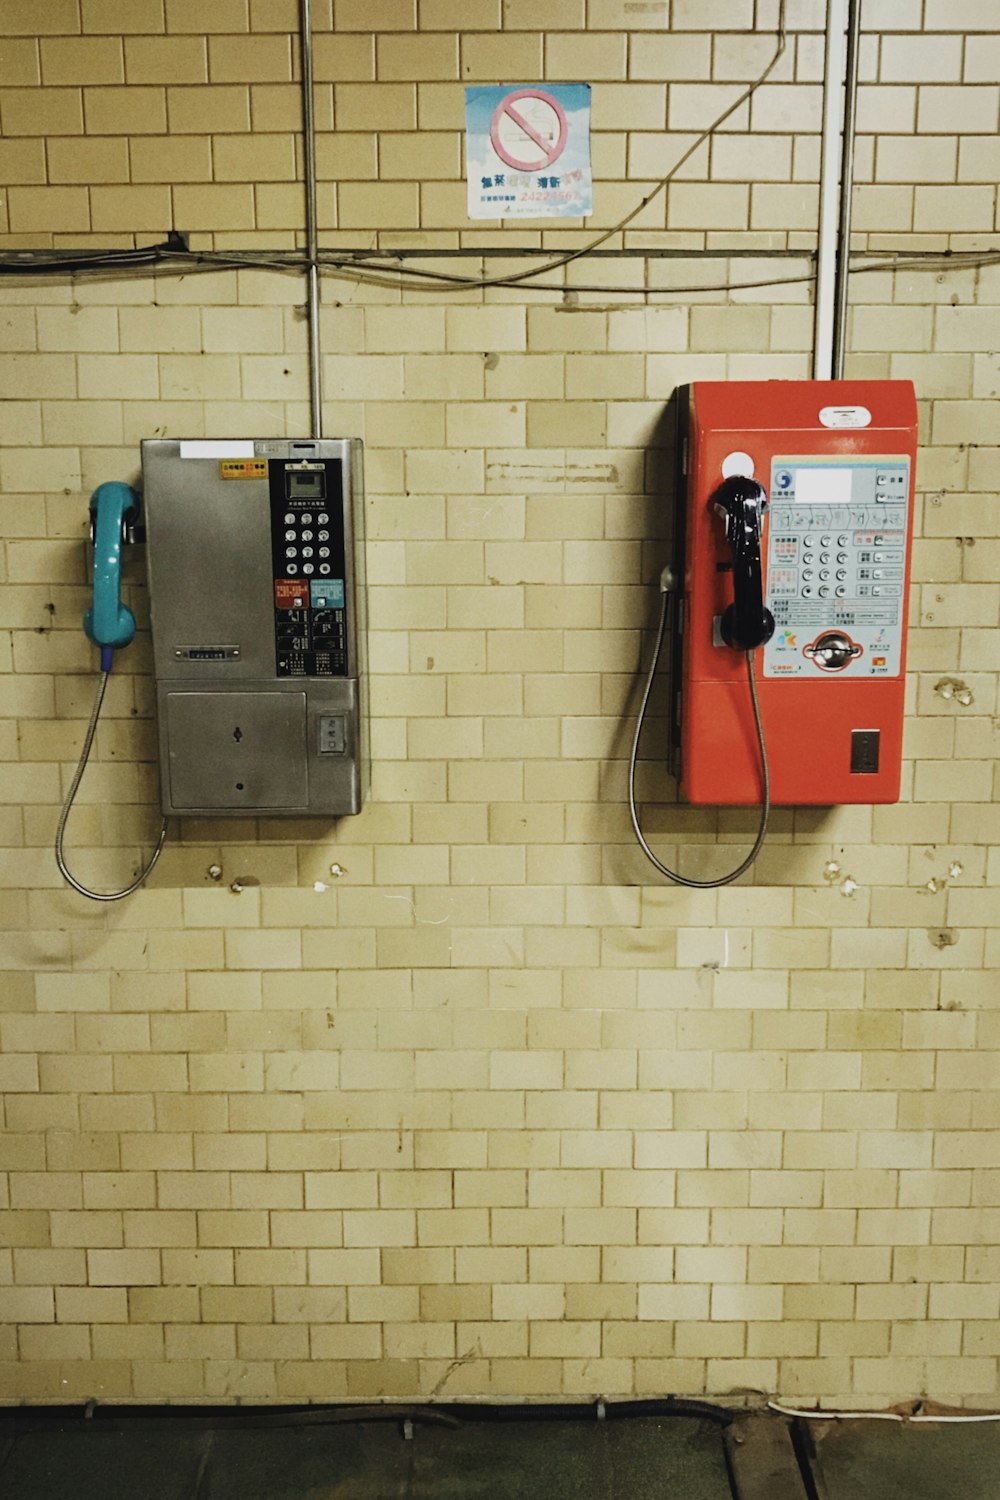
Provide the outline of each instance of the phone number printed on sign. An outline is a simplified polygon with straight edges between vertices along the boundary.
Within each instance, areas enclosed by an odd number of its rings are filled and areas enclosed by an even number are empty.
[[[582,217],[593,211],[589,140],[590,86],[585,84],[547,85],[521,85],[466,88],[466,155],[468,182],[468,213],[470,218],[543,217]]]

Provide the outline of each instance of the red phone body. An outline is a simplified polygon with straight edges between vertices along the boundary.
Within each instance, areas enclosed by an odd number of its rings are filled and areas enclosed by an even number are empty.
[[[681,789],[693,804],[758,804],[762,796],[761,768],[744,652],[720,643],[718,621],[733,598],[733,580],[724,522],[715,512],[711,497],[728,474],[751,472],[769,497],[760,539],[765,602],[775,619],[774,635],[755,652],[755,674],[770,767],[773,803],[791,805],[894,802],[899,798],[905,685],[905,653],[918,417],[913,387],[908,381],[763,381],[759,382],[698,382],[689,388],[684,540],[680,709]]]

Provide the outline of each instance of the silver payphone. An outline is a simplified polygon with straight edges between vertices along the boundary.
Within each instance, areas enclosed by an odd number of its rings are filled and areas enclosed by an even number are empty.
[[[144,504],[158,727],[162,810],[165,815],[334,816],[359,812],[367,791],[369,767],[365,671],[362,443],[356,439],[150,440],[142,441]]]

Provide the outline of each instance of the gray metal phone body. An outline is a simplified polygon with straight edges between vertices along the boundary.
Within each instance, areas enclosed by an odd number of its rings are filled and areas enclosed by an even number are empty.
[[[369,769],[365,660],[362,443],[357,439],[288,440],[284,439],[204,440],[153,439],[142,442],[145,517],[163,812],[190,816],[334,816],[359,812],[367,792]]]

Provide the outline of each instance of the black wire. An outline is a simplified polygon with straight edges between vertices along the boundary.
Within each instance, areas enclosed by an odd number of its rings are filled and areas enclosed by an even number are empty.
[[[126,1408],[99,1404],[85,1420],[89,1428],[120,1426],[140,1430],[161,1428],[165,1419],[180,1422],[189,1430],[232,1430],[397,1422],[407,1421],[456,1429],[462,1426],[461,1420],[449,1411],[433,1406],[384,1405],[368,1405],[285,1407],[256,1409],[236,1408],[173,1407],[168,1411],[159,1407]],[[21,1409],[8,1415],[0,1411],[0,1433],[9,1420],[17,1433],[46,1430],[54,1425],[75,1425],[82,1420],[79,1413],[67,1414],[67,1408],[58,1407],[32,1408],[30,1414]]]
[[[693,1398],[670,1396],[629,1400],[536,1405],[450,1402],[416,1406],[394,1404],[260,1408],[160,1406],[127,1407],[99,1404],[88,1410],[55,1406],[0,1410],[0,1432],[12,1426],[11,1444],[23,1433],[85,1424],[89,1431],[117,1427],[138,1430],[163,1427],[164,1422],[181,1423],[189,1430],[210,1431],[378,1423],[407,1421],[456,1429],[475,1422],[496,1423],[615,1420],[654,1416],[695,1418],[726,1426],[745,1410]]]
[[[150,247],[67,253],[40,251],[0,252],[0,278],[31,279],[71,276],[112,277],[125,274],[142,275],[153,273],[183,275],[227,269],[261,269],[298,275],[308,264],[303,251],[273,252],[188,251],[164,244]],[[599,293],[625,298],[681,296],[694,293],[734,292],[814,282],[814,271],[802,274],[663,287],[590,284],[530,283],[530,277],[550,274],[553,266],[543,266],[489,280],[490,285],[543,293]],[[484,279],[372,258],[368,252],[320,252],[318,269],[368,282],[380,279],[404,289],[428,285],[458,289],[481,288]],[[1000,262],[1000,251],[889,252],[893,258],[857,262],[857,256],[848,271],[852,275],[889,270],[974,269]],[[682,258],[717,261],[742,256],[746,251],[688,251]],[[776,256],[815,260],[815,252],[778,251]],[[451,252],[486,259],[501,252]],[[593,251],[589,253],[623,258],[620,252]],[[644,251],[635,251],[636,259],[653,258]],[[768,259],[768,253],[757,252],[752,258]]]

